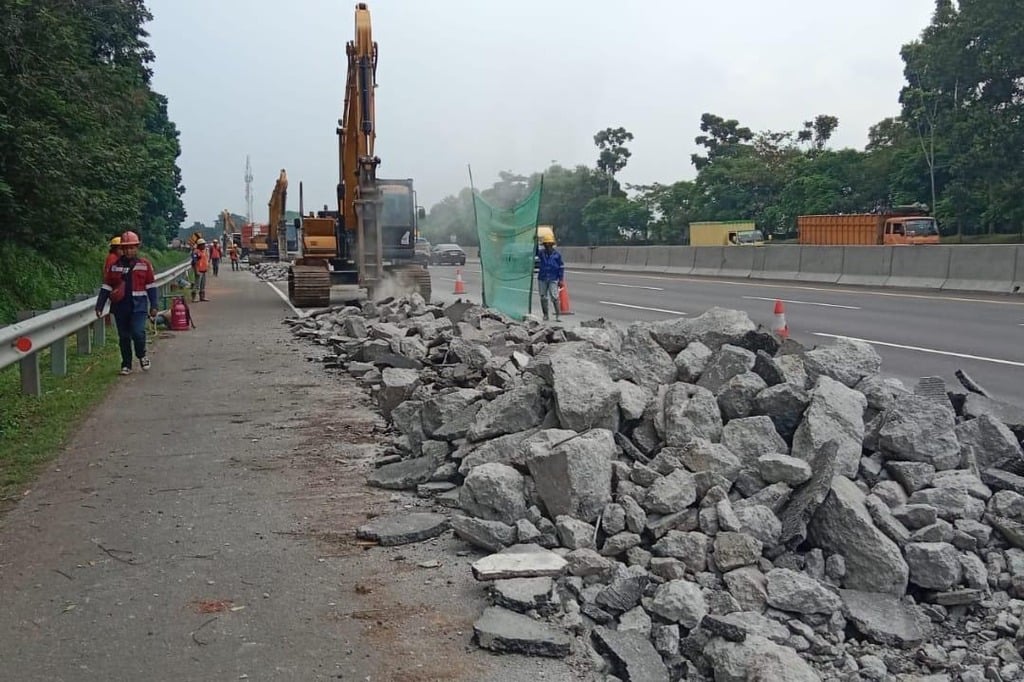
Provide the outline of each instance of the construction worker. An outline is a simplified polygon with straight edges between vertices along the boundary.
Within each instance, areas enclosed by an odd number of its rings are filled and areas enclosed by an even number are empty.
[[[231,264],[232,271],[240,271],[239,256],[239,251],[237,245],[232,242],[229,247],[228,252]]]
[[[554,307],[556,321],[560,319],[560,312],[558,296],[560,287],[564,285],[564,264],[560,253],[555,250],[555,241],[552,234],[544,234],[541,239],[543,247],[539,253],[538,275],[539,291],[543,316],[544,321],[549,319],[549,298]]]
[[[110,267],[118,261],[122,255],[121,246],[121,236],[115,236],[110,240],[108,256],[106,258],[103,270],[103,275],[105,278]]]
[[[212,263],[213,274],[216,278],[219,274],[219,264],[222,256],[222,252],[219,240],[213,240],[210,250],[210,259]]]
[[[198,296],[198,301],[207,301],[206,294],[206,276],[209,269],[209,253],[207,252],[205,239],[201,238],[197,241],[191,257],[191,268],[194,275],[194,282],[192,290],[192,301],[195,302]]]
[[[155,272],[151,262],[138,256],[140,240],[135,232],[127,231],[121,236],[120,245],[123,252],[118,261],[111,265],[106,274],[98,296],[95,311],[97,317],[102,317],[105,306],[109,299],[118,332],[121,357],[121,375],[129,375],[132,371],[132,345],[143,371],[150,370],[150,363],[146,351],[146,316],[155,317],[158,307],[158,290],[155,280]]]

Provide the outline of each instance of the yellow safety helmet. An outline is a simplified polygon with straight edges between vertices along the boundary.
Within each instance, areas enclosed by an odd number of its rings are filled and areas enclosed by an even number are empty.
[[[112,246],[120,246],[121,244],[121,237],[119,236],[115,236],[110,240],[109,245]]]
[[[554,244],[555,242],[553,235],[549,234],[544,234],[541,239],[541,243],[546,245],[547,244]]]

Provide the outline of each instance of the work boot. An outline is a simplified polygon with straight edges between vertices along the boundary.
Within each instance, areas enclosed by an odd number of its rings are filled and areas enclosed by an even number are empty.
[[[143,371],[147,371],[151,368],[151,363],[147,355],[147,357],[140,358],[140,365]]]
[[[131,367],[127,366],[123,366],[120,370],[119,374],[123,376],[129,375],[133,372],[132,371]]]

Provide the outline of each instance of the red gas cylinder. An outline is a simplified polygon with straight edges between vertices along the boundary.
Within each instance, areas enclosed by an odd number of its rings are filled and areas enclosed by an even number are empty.
[[[174,301],[171,307],[170,324],[170,329],[174,331],[187,331],[189,328],[189,312],[187,307],[182,298],[178,297]]]

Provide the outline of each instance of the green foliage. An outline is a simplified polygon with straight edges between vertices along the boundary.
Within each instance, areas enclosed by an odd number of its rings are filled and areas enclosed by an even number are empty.
[[[15,322],[17,311],[49,309],[52,301],[69,300],[77,294],[91,294],[97,291],[101,282],[102,267],[108,251],[101,246],[86,249],[78,248],[50,256],[28,247],[11,243],[0,243],[0,324]],[[181,252],[152,250],[144,250],[142,254],[153,262],[155,268],[160,271],[184,260],[185,256]]]
[[[180,152],[177,130],[167,117],[166,99],[150,90],[150,65],[155,58],[145,41],[144,23],[152,18],[142,0],[93,0],[71,3],[60,0],[0,0],[0,112],[0,239],[57,254],[130,229],[139,231],[145,243],[165,244],[183,218],[181,177],[175,161]]]
[[[613,193],[613,184],[614,176],[626,166],[631,154],[630,150],[624,146],[626,142],[633,140],[634,136],[623,127],[607,128],[594,135],[594,142],[600,151],[596,166],[607,178],[607,196],[611,197]]]

